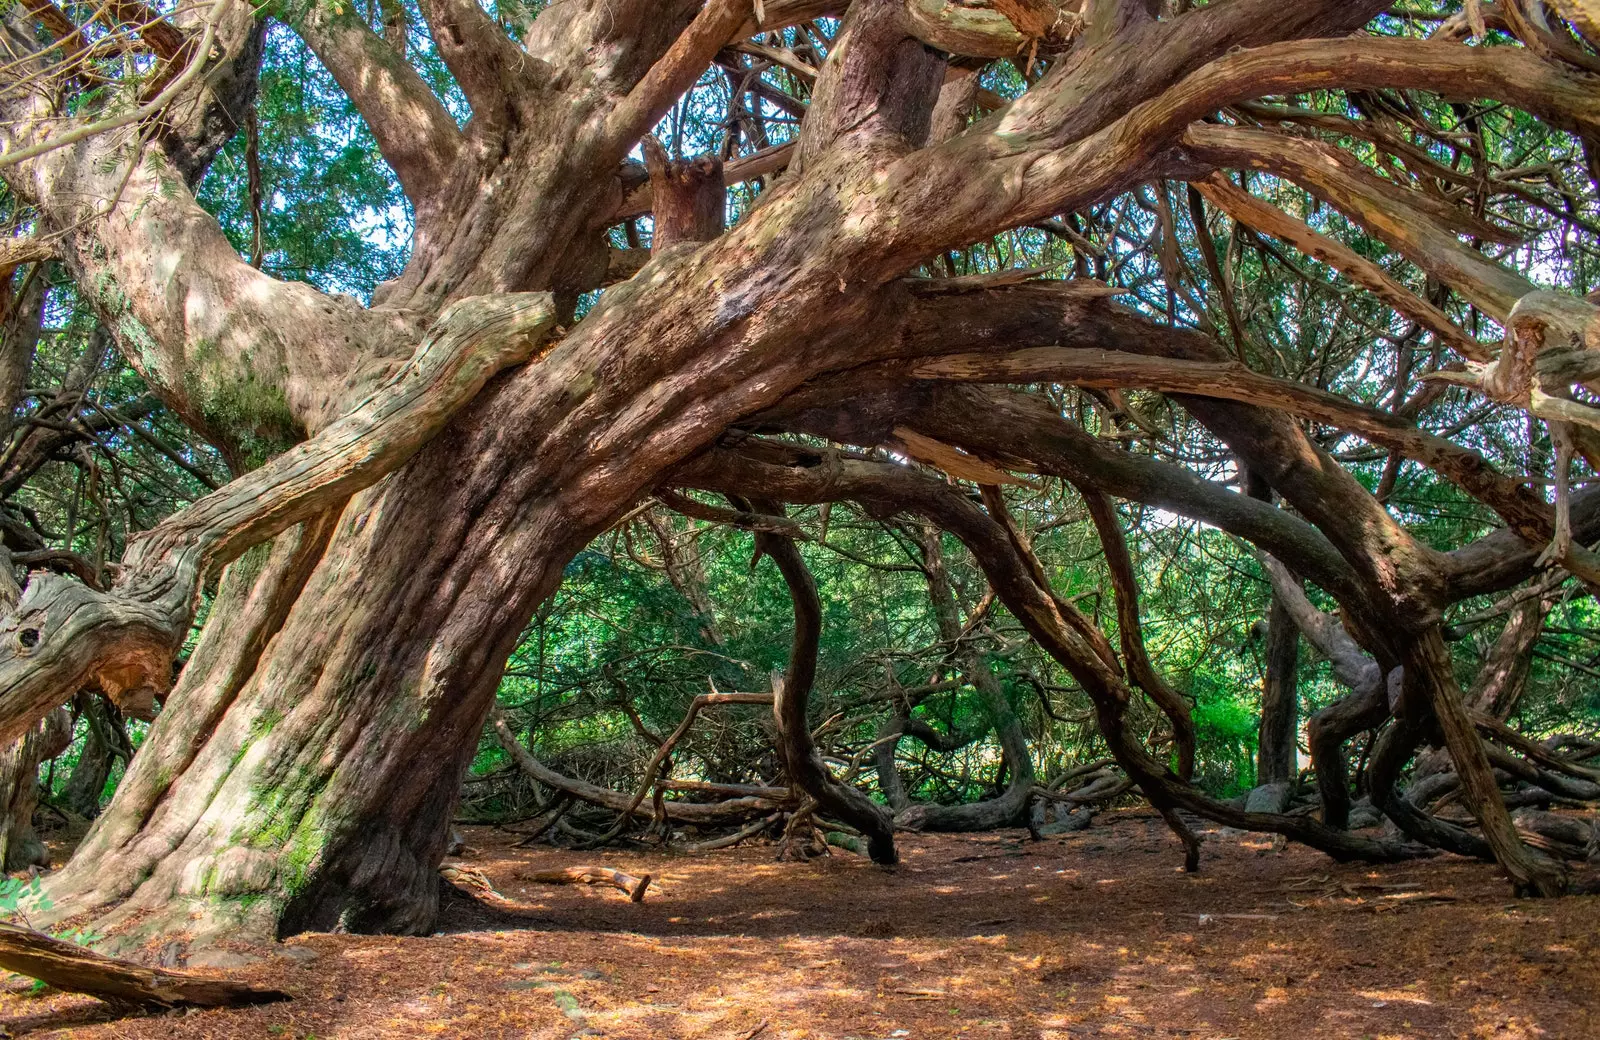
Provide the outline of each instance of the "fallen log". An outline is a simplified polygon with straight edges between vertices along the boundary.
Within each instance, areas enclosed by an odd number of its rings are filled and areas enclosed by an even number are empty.
[[[476,869],[454,865],[445,865],[440,867],[439,874],[447,882],[461,889],[479,894],[503,902],[512,902],[494,888],[493,884],[483,872]]]
[[[291,996],[278,990],[189,973],[150,968],[105,956],[76,945],[26,928],[0,922],[0,967],[38,980],[59,990],[88,994],[112,1004],[161,1009],[184,1006],[207,1007],[233,1007],[289,1000]]]
[[[568,868],[523,873],[518,875],[521,879],[543,884],[609,884],[628,894],[631,902],[641,903],[653,877],[648,874],[636,877],[619,870],[602,866],[577,866]]]

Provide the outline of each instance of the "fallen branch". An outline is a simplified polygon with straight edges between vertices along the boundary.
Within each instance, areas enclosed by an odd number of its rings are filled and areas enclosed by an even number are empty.
[[[543,884],[609,884],[628,894],[630,902],[641,903],[652,880],[652,875],[646,874],[637,877],[609,867],[591,865],[532,872],[517,875],[520,879]]]
[[[495,888],[492,883],[482,871],[471,868],[454,865],[440,866],[439,874],[447,882],[459,888],[472,891],[501,902],[512,902]]]
[[[105,956],[39,932],[9,924],[0,924],[0,967],[33,978],[59,990],[87,994],[110,1003],[156,1009],[184,1006],[209,1007],[233,1007],[289,1000],[290,996],[278,990],[194,974],[149,968]]]
[[[733,846],[764,831],[776,823],[781,814],[775,814],[756,821],[733,833],[705,841],[688,845],[685,850],[694,854]]]

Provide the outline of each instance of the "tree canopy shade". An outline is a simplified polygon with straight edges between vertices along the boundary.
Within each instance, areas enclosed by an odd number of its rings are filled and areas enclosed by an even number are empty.
[[[1589,0],[1075,0],[576,0],[62,5],[26,0],[5,11],[0,75],[0,174],[6,185],[4,540],[22,588],[0,631],[0,737],[24,742],[66,702],[155,719],[91,832],[50,885],[56,918],[91,913],[101,935],[279,936],[312,929],[427,931],[464,776],[599,805],[623,828],[821,820],[892,864],[895,829],[1070,825],[1085,804],[1135,791],[1162,813],[1197,867],[1196,817],[1300,840],[1339,858],[1399,860],[1439,848],[1496,860],[1520,890],[1555,896],[1570,885],[1558,824],[1510,810],[1594,798],[1592,594],[1600,589],[1600,310],[1584,297],[1600,280],[1600,10]],[[1315,806],[1297,808],[1301,701]],[[1368,805],[1395,824],[1387,833],[1351,826]],[[691,704],[721,735],[687,737]],[[1471,818],[1433,811],[1448,790]],[[99,722],[100,762],[121,746]]]

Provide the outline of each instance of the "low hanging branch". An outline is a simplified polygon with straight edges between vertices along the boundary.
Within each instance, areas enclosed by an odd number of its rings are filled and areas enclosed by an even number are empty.
[[[15,739],[76,690],[95,681],[116,701],[148,688],[165,689],[170,682],[172,660],[190,626],[204,574],[288,528],[334,507],[404,464],[500,370],[532,358],[556,322],[550,295],[529,293],[470,298],[454,305],[442,315],[407,365],[321,433],[169,517],[128,547],[118,584],[106,594],[56,574],[35,574],[15,611],[0,624],[0,745]]]
[[[490,720],[500,743],[523,773],[537,782],[585,801],[614,811],[646,817],[652,815],[628,794],[563,775],[545,765],[517,740],[501,709],[496,705],[490,709]],[[763,794],[737,797],[710,804],[664,800],[661,806],[668,819],[700,825],[737,822],[784,807],[784,803],[767,797]]]
[[[630,804],[624,814],[624,818],[638,808],[655,782],[662,766],[674,748],[689,731],[696,717],[703,708],[716,705],[740,704],[745,705],[770,705],[774,703],[774,694],[733,692],[725,693],[714,691],[696,696],[691,703],[680,725],[660,746],[647,768],[643,779]]]
[[[193,974],[149,968],[101,955],[77,945],[25,928],[0,922],[0,967],[36,979],[59,990],[90,995],[113,1004],[130,1005],[153,1010],[185,1006],[208,1007],[231,1007],[290,1000],[289,995],[278,990]]]

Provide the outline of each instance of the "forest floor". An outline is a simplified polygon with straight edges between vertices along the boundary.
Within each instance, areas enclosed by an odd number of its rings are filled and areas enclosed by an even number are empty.
[[[1033,1038],[1600,1037],[1600,898],[1517,900],[1492,867],[1451,857],[1392,867],[1339,865],[1301,846],[1276,847],[1268,836],[1208,833],[1200,874],[1182,874],[1180,848],[1153,814],[1132,812],[1108,815],[1087,832],[1033,844],[1021,831],[968,836],[901,836],[903,865],[887,872],[848,852],[808,863],[776,863],[768,845],[691,856],[643,852],[579,853],[511,848],[515,835],[469,828],[466,865],[482,872],[515,908],[462,899],[451,902],[438,935],[408,939],[320,934],[294,938],[279,954],[226,974],[283,988],[294,1001],[250,1009],[114,1018],[94,1000],[62,994],[31,995],[20,978],[0,987],[0,1036],[41,1038],[318,1038],[471,1037],[558,1040],[581,1036],[723,1040]],[[518,875],[591,862],[656,877],[642,905],[609,887],[538,885]]]

